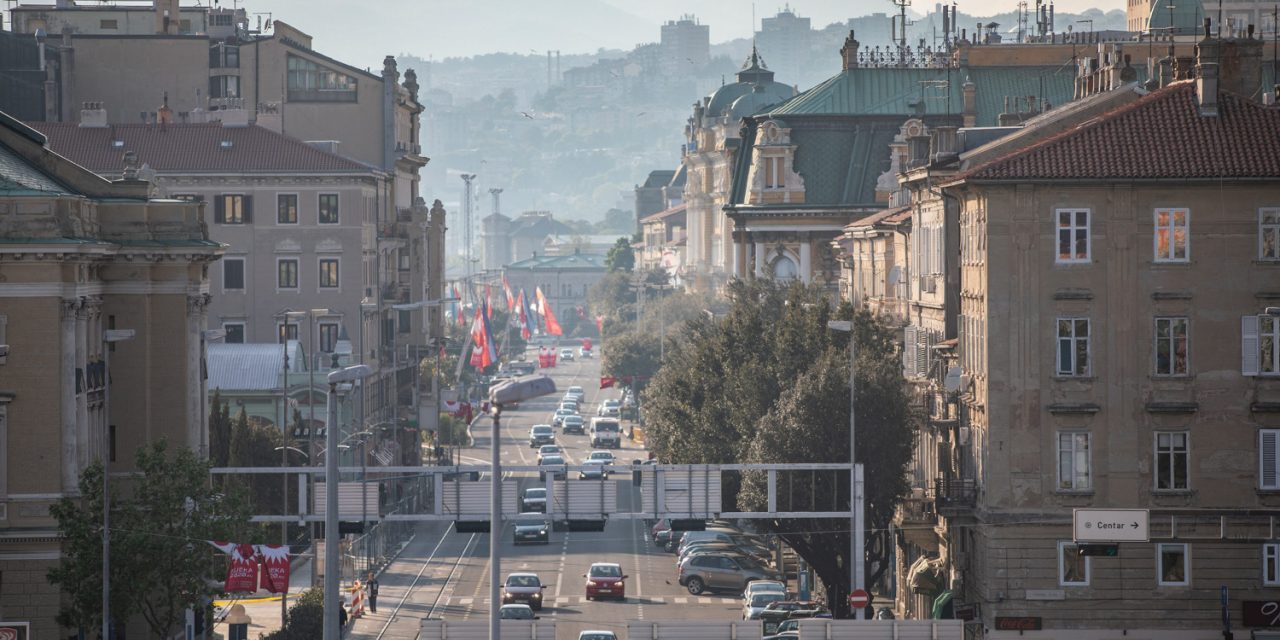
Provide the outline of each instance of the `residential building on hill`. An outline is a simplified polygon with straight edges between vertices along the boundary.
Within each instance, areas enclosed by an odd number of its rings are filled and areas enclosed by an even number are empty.
[[[6,578],[4,613],[7,622],[28,622],[30,637],[67,637],[55,619],[61,594],[44,576],[63,555],[61,536],[49,509],[60,498],[79,495],[80,473],[96,459],[110,462],[113,477],[126,479],[134,467],[133,451],[158,439],[208,455],[208,441],[203,370],[206,317],[211,299],[207,273],[225,249],[209,236],[200,203],[152,198],[148,183],[131,177],[110,182],[50,150],[43,135],[0,112],[0,267],[6,278],[0,289],[0,343],[8,348],[0,360],[0,571]]]

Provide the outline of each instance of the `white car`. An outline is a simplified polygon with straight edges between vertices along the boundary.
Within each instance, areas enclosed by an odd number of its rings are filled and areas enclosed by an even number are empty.
[[[585,630],[580,632],[577,640],[617,640],[616,634],[610,630]]]
[[[780,581],[770,580],[753,580],[747,584],[742,594],[743,600],[749,600],[753,594],[764,592],[775,592],[786,593],[787,589],[786,584]]]
[[[552,426],[561,426],[564,418],[571,415],[576,415],[576,412],[565,409],[557,409],[555,413],[551,417],[551,422]]]
[[[566,392],[566,397],[573,396],[579,402],[585,401],[585,392],[582,386],[575,385],[569,387]]]
[[[615,459],[614,455],[608,451],[599,450],[595,451],[592,451],[584,462],[584,464],[598,464],[611,465],[614,463]]]
[[[615,399],[610,399],[602,402],[598,408],[597,415],[603,417],[618,417],[620,413],[620,402]]]

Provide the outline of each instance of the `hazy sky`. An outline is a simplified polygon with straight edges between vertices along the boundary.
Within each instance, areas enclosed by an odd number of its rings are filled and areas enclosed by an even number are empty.
[[[709,26],[713,43],[750,35],[752,0],[238,0],[251,13],[266,12],[315,36],[318,50],[358,66],[379,66],[383,55],[403,53],[438,58],[502,51],[524,53],[557,49],[565,53],[593,52],[600,48],[630,49],[636,43],[658,41],[660,23],[690,13]],[[789,6],[801,16],[811,18],[815,28],[860,15],[897,10],[890,0],[793,0]],[[958,0],[960,11],[980,16],[1016,10],[1016,0]],[[1124,8],[1120,0],[1056,0],[1059,11],[1077,12],[1094,6],[1107,11]],[[779,0],[756,0],[756,27],[761,16],[772,15],[785,4]],[[923,14],[933,9],[935,2],[917,0],[911,9]],[[221,0],[224,6],[235,0]]]

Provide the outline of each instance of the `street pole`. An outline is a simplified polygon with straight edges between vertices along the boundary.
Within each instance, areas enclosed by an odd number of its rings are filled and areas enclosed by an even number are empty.
[[[502,521],[501,502],[500,435],[500,423],[501,405],[495,403],[491,406],[492,416],[491,473],[490,510],[491,515],[490,532],[490,585],[489,640],[500,640],[500,625],[499,610],[501,606],[500,581],[501,537]]]
[[[288,349],[287,340],[282,343],[283,354],[282,367],[281,420],[280,422],[282,434],[285,442],[289,442],[288,413]],[[287,616],[287,605],[288,583],[286,582],[284,591],[281,595],[281,630],[286,640],[288,639]],[[289,477],[287,472],[282,474],[283,502],[282,515],[288,516],[288,487]],[[282,519],[281,526],[281,546],[287,549],[288,543],[288,522]],[[282,467],[288,467],[288,451],[287,446],[281,448],[282,458]]]
[[[323,598],[323,640],[340,640],[341,631],[338,610],[341,605],[339,544],[338,465],[339,448],[338,433],[332,428],[327,428],[325,442],[326,463],[325,468],[326,494],[325,505],[325,568]],[[371,373],[367,365],[353,365],[328,373],[329,391],[327,401],[328,425],[333,426],[338,421],[337,384],[348,382],[355,383]]]
[[[862,467],[856,463],[856,337],[853,321],[828,321],[828,328],[839,331],[848,331],[850,341],[850,372],[849,376],[850,396],[849,436],[850,452],[850,542],[849,555],[850,561],[846,563],[850,572],[850,592],[864,588],[865,570],[865,558],[863,552],[865,545],[863,526],[865,503]],[[862,619],[863,609],[851,610],[854,619]]]

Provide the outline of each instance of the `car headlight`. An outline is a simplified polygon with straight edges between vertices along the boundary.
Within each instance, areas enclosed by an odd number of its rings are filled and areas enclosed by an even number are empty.
[[[542,594],[540,593],[535,593],[532,595],[532,599],[536,600],[540,600],[542,598]]]
[[[546,535],[548,533],[546,529],[544,528],[545,529],[542,529],[538,532],[542,535]]]
[[[616,587],[618,588],[622,588],[626,587],[624,581],[617,581],[619,582],[615,583]]]

